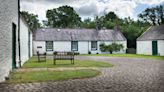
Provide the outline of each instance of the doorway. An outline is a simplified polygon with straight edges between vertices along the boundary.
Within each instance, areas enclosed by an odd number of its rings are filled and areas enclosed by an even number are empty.
[[[158,46],[157,41],[152,41],[152,55],[158,55]]]
[[[12,68],[15,69],[16,67],[16,24],[12,23]]]

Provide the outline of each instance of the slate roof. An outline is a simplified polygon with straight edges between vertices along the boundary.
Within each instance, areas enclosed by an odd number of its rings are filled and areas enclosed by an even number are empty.
[[[60,30],[56,28],[41,28],[43,29],[39,29],[36,31],[34,40],[37,41],[110,41],[108,40],[113,41],[125,41],[126,39],[120,31],[116,30],[109,30],[105,29],[105,30],[87,29],[60,29]]]
[[[153,26],[148,29],[147,30],[147,31],[142,34],[137,40],[139,41],[150,40],[164,40],[164,25],[159,25],[161,26]]]

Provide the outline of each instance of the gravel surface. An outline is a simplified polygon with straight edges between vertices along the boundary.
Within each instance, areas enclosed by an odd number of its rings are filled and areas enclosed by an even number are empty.
[[[133,58],[113,57],[104,57],[98,56],[100,57],[92,56],[77,56],[76,59],[83,60],[94,60],[102,62],[108,62],[114,65],[114,67],[110,68],[103,68],[99,69],[102,73],[101,75],[93,78],[84,79],[66,80],[68,81],[52,82],[33,83],[23,84],[0,84],[0,92],[164,92],[164,61],[160,60],[145,59],[139,58]]]

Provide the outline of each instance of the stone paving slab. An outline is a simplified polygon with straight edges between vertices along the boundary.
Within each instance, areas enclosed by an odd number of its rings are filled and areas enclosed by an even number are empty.
[[[156,60],[137,58],[127,58],[111,57],[113,58],[108,57],[104,57],[86,56],[79,56],[75,58],[81,60],[94,60],[102,62],[106,62],[110,63],[114,65],[114,67],[110,68],[108,68],[100,69],[102,73],[101,75],[93,78],[71,80],[54,82],[53,81],[49,82],[34,83],[20,84],[0,84],[0,92],[164,92],[164,61],[160,60]]]

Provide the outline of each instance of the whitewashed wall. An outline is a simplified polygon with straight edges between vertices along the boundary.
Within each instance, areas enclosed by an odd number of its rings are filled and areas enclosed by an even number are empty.
[[[16,26],[16,35],[18,32],[18,0],[0,0],[0,82],[5,80],[5,76],[6,78],[9,74],[9,73],[12,69],[12,23],[16,24],[17,28]],[[17,48],[17,53],[16,53],[18,57],[18,50]],[[18,42],[15,43],[18,44]],[[15,47],[18,48],[18,46]]]
[[[36,56],[36,52],[39,51],[40,53],[44,53],[46,51],[45,42],[46,41],[33,41],[33,44],[34,52],[33,52]],[[41,48],[37,48],[38,46],[43,47]]]
[[[96,54],[97,53],[102,54],[102,53],[99,48],[99,45],[102,43],[108,44],[106,45],[112,44],[111,40],[110,42],[106,41],[101,41],[100,43],[100,41],[97,43],[98,49],[93,51],[91,49],[91,42],[89,41],[90,42],[86,41],[78,41],[78,49],[77,53],[78,52],[81,54],[88,54],[88,51],[91,51],[92,54]],[[54,41],[53,44],[53,50],[56,51],[71,51],[71,41]],[[45,51],[47,54],[51,54],[54,52],[52,51],[48,51],[46,52],[46,49],[45,44],[47,44],[43,41],[34,41],[34,53],[35,55],[38,50],[39,52],[44,53]],[[115,43],[123,44],[124,48],[124,49],[118,52],[113,52],[116,53],[126,53],[127,43],[126,41],[118,41]],[[41,48],[37,48],[38,46],[43,47]]]
[[[151,55],[152,55],[152,41],[137,41],[137,54]]]
[[[30,54],[32,50],[31,46],[32,48],[32,42],[31,44],[32,40],[32,31],[31,33],[30,31],[27,25],[21,17],[20,22],[20,40],[21,54],[21,64],[23,65],[29,58],[29,52]],[[29,40],[31,40],[30,43],[30,49],[29,46]],[[17,64],[19,60],[18,59],[17,57]],[[30,33],[29,35],[29,31]],[[19,65],[18,63],[17,65]],[[32,54],[31,55],[32,57]]]
[[[71,51],[71,41],[54,41],[53,48],[54,46],[54,51]]]
[[[158,51],[159,55],[164,56],[164,40],[158,40]]]

